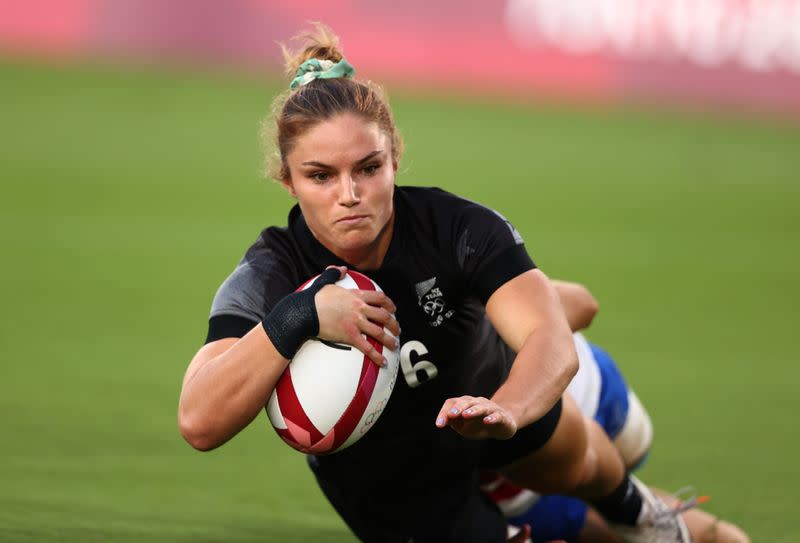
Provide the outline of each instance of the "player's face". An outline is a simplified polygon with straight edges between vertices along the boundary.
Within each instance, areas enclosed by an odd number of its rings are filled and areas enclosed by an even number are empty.
[[[397,166],[392,159],[391,138],[375,124],[353,114],[342,114],[314,126],[296,140],[295,146],[286,158],[291,178],[283,182],[291,194],[296,197],[308,225],[315,237],[329,250],[350,264],[365,269],[374,268],[380,265],[390,242],[393,225],[393,201],[394,183]]]

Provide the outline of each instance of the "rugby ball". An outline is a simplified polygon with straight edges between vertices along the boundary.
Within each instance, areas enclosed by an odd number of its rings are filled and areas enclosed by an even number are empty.
[[[398,351],[390,350],[371,338],[367,338],[374,347],[386,357],[387,364],[380,368],[355,347],[311,338],[302,345],[280,378],[266,406],[267,415],[278,435],[290,446],[302,452],[318,455],[333,453],[345,449],[359,440],[375,423],[387,404],[397,378],[399,363]],[[382,291],[377,284],[362,274],[348,269],[346,276],[335,284],[345,288]],[[298,291],[310,287],[320,276],[316,276],[299,287]]]

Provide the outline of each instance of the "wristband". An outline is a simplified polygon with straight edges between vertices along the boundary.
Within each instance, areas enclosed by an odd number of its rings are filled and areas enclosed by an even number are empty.
[[[339,269],[331,268],[320,274],[313,284],[304,290],[295,292],[288,295],[278,302],[272,310],[262,321],[262,326],[278,352],[286,359],[291,359],[308,338],[315,336],[319,333],[319,321],[314,298],[315,294],[325,286],[329,284],[334,284],[339,280],[340,274]]]

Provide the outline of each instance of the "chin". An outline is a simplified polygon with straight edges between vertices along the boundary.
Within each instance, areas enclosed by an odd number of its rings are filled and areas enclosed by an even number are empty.
[[[371,235],[365,232],[360,232],[358,233],[352,233],[342,237],[337,240],[337,245],[342,249],[348,251],[360,250],[368,248],[376,241],[377,236]]]
[[[374,232],[371,229],[367,230],[352,230],[337,236],[332,239],[335,246],[341,250],[349,252],[368,249],[375,244],[379,236],[379,232]]]

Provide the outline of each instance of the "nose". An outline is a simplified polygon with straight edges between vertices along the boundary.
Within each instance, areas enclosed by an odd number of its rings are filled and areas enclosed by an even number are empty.
[[[360,201],[357,185],[351,175],[344,175],[340,178],[339,191],[339,204],[347,207],[351,207],[358,204]]]

